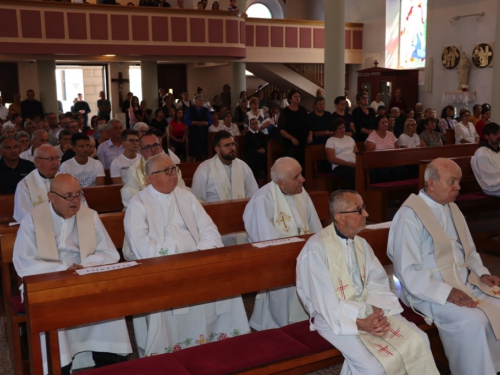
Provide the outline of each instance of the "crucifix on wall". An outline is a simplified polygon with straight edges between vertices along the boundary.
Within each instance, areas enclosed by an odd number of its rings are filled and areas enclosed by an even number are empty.
[[[112,79],[111,80],[112,83],[118,83],[118,90],[120,107],[122,105],[123,99],[123,91],[122,93],[124,83],[129,83],[129,79],[124,79],[121,72],[118,73],[118,78]]]

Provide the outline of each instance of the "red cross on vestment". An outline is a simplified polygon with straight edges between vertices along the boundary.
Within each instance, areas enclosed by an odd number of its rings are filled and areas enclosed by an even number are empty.
[[[404,337],[398,332],[400,332],[400,328],[396,329],[398,330],[393,330],[391,327],[390,331],[392,334],[393,335],[389,338],[398,337]]]
[[[500,291],[493,291],[492,294],[495,295],[500,295]]]
[[[344,299],[346,299],[344,290],[349,286],[349,284],[343,285],[342,279],[339,278],[339,285],[340,285],[336,290],[336,291],[340,291],[343,298]]]
[[[393,355],[388,349],[388,345],[384,347],[383,346],[379,344],[374,344],[381,349],[378,350],[379,353],[385,353],[390,355],[393,356]]]

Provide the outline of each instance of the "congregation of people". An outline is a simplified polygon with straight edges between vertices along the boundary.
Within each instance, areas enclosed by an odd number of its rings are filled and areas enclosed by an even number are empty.
[[[128,261],[174,255],[229,246],[311,234],[297,259],[296,285],[259,291],[249,320],[240,296],[133,317],[133,328],[140,357],[174,352],[196,345],[195,337],[207,337],[213,341],[284,326],[309,319],[311,328],[341,351],[345,360],[342,374],[438,374],[426,334],[402,316],[402,304],[390,287],[388,276],[369,244],[357,234],[364,229],[369,216],[362,198],[355,190],[356,154],[361,146],[368,152],[404,148],[443,146],[447,130],[454,130],[456,144],[481,142],[471,164],[480,186],[487,194],[500,196],[500,125],[490,122],[491,107],[487,104],[461,109],[457,117],[453,106],[445,106],[438,121],[435,110],[417,103],[414,108],[406,108],[400,88],[386,107],[379,93],[370,105],[368,91],[358,93],[352,106],[345,95],[334,98],[335,112],[327,112],[323,91],[319,88],[311,109],[301,105],[301,91],[291,88],[284,97],[274,90],[267,98],[263,87],[251,95],[241,91],[238,103],[231,103],[230,85],[224,84],[221,94],[208,100],[200,87],[192,98],[184,89],[178,99],[160,87],[154,111],[130,92],[121,106],[126,121],[111,117],[111,103],[101,91],[97,115],[91,117],[90,107],[79,94],[70,113],[45,113],[33,90],[28,90],[25,101],[17,94],[8,109],[0,104],[1,137],[0,142],[0,194],[14,194],[14,218],[20,225],[14,249],[13,263],[19,277],[115,263],[121,258],[97,213],[87,206],[82,188],[105,185],[106,169],[113,184],[122,184],[121,196],[125,212],[123,257]],[[461,170],[453,161],[439,158],[428,164],[425,174],[425,188],[405,201],[391,224],[387,251],[402,287],[401,300],[437,326],[453,374],[495,374],[500,372],[500,301],[495,297],[500,291],[500,278],[491,275],[479,256],[464,217],[454,202],[460,189]],[[69,374],[73,369],[121,363],[133,350],[124,318],[59,331],[62,374]],[[324,145],[327,158],[326,171],[345,180],[348,189],[334,191],[328,200],[332,224],[324,228],[304,184],[306,145]],[[201,203],[228,201],[249,198],[243,216],[245,232],[222,236]],[[416,172],[412,166],[374,169],[372,183],[404,179]],[[267,139],[275,139],[283,146],[283,153],[270,167],[270,179],[267,183]],[[182,162],[200,161],[189,188],[183,180]],[[244,153],[238,158],[236,137],[244,138]],[[208,158],[209,133],[214,154]],[[474,336],[474,346],[467,340]]]

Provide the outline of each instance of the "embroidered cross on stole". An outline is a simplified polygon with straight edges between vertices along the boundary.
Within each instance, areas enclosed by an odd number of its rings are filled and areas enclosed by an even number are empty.
[[[476,299],[456,274],[457,268],[463,266],[469,267],[468,262],[472,252],[472,248],[473,244],[470,243],[467,234],[467,225],[463,216],[455,203],[449,203],[450,210],[454,224],[464,251],[465,259],[465,263],[461,265],[456,263],[453,254],[452,246],[449,238],[444,229],[440,226],[431,210],[422,198],[413,194],[402,204],[412,209],[417,215],[433,239],[434,249],[436,262],[440,273],[445,283],[462,291],[468,295],[478,303],[477,307],[487,315],[497,340],[500,340],[500,311],[495,305],[486,301]],[[500,288],[496,286],[490,287],[481,281],[478,275],[471,271],[468,277],[468,282],[473,285],[477,286],[482,292],[496,298],[500,298]]]
[[[431,354],[421,337],[403,322],[391,316],[387,317],[391,327],[390,331],[383,337],[377,337],[363,331],[359,331],[359,338],[370,352],[382,365],[386,374],[407,374],[411,375],[434,374],[439,374]],[[368,295],[366,284],[366,257],[362,240],[359,236],[354,236],[354,245],[356,258],[361,274],[361,280],[363,284],[363,290],[361,296],[356,299],[354,289],[343,250],[333,225],[332,224],[319,232],[327,249],[328,264],[336,296],[341,300],[365,302]],[[366,316],[373,313],[372,306],[366,305]]]

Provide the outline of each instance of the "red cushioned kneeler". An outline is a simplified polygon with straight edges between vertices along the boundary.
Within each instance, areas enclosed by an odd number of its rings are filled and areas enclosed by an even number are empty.
[[[21,295],[11,296],[11,303],[16,314],[20,315],[24,315],[25,313],[25,306],[23,302],[21,302]]]
[[[272,329],[253,333],[178,351],[173,354],[178,361],[193,375],[216,375],[225,374],[254,367],[281,360],[311,353],[309,348],[278,329]]]
[[[175,358],[172,354],[162,354],[155,356],[129,361],[114,365],[103,367],[83,372],[86,375],[163,375],[167,374],[178,375],[191,375]]]
[[[494,197],[487,195],[481,192],[477,192],[475,193],[471,193],[459,194],[456,199],[456,202],[464,201],[477,200],[487,199],[494,198]]]
[[[309,331],[309,320],[300,322],[296,323],[280,328],[280,330],[286,333],[295,339],[308,347],[314,352],[318,352],[330,349],[334,347],[326,340],[316,331]]]

